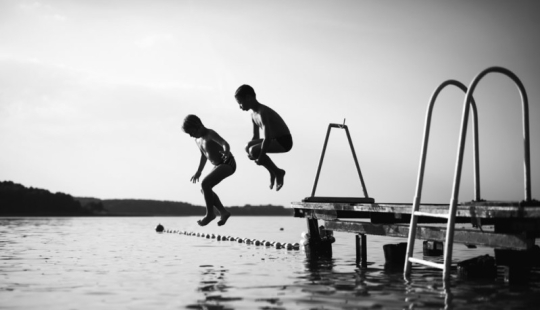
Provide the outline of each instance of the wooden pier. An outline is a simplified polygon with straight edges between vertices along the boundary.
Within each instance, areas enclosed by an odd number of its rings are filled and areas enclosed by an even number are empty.
[[[469,228],[461,229],[456,227],[454,243],[471,244],[503,249],[520,250],[528,250],[534,246],[536,238],[540,238],[540,202],[536,201],[532,203],[492,201],[458,203],[456,218],[456,223],[471,224]],[[409,233],[409,225],[411,214],[412,204],[392,203],[369,203],[339,202],[340,198],[335,198],[336,202],[327,202],[333,198],[325,198],[326,202],[292,202],[290,207],[294,209],[294,217],[306,218],[309,227],[319,227],[319,223],[328,230],[359,234],[387,236],[407,238]],[[441,241],[445,242],[446,228],[436,223],[447,223],[444,219],[439,220],[432,217],[419,217],[419,223],[424,225],[418,226],[417,239]],[[444,214],[448,213],[449,204],[421,204],[420,212]],[[349,197],[350,202],[355,200]]]
[[[404,276],[409,277],[411,270],[411,262],[442,269],[445,282],[450,279],[453,243],[459,243],[491,247],[496,249],[495,254],[502,253],[497,260],[497,264],[501,263],[520,273],[536,260],[540,261],[540,249],[535,244],[535,239],[540,237],[540,202],[531,198],[530,138],[529,125],[528,98],[523,84],[513,72],[501,67],[490,67],[479,73],[468,87],[456,80],[447,80],[440,84],[432,95],[427,109],[416,189],[413,203],[380,203],[369,197],[345,119],[343,124],[329,124],[320,159],[311,195],[300,202],[292,202],[290,207],[294,209],[294,216],[306,219],[309,232],[309,241],[306,250],[308,255],[332,255],[331,243],[335,240],[331,231],[349,232],[357,235],[356,240],[357,263],[366,266],[366,235],[376,235],[407,238],[406,249],[404,256]],[[480,197],[480,169],[478,136],[478,113],[473,93],[480,80],[489,73],[503,74],[514,82],[521,94],[523,123],[524,201],[490,201]],[[452,192],[450,204],[430,204],[421,202],[424,174],[430,131],[432,110],[440,92],[448,86],[454,86],[462,90],[465,94]],[[317,197],[315,194],[331,130],[336,128],[345,130],[362,187],[363,197]],[[465,143],[469,118],[469,111],[472,111],[474,192],[474,201],[458,203]],[[434,242],[444,242],[444,264],[413,257],[415,239],[430,240]],[[467,223],[468,228],[455,226]],[[323,225],[319,226],[318,220],[324,221]],[[397,246],[392,251],[399,252]]]

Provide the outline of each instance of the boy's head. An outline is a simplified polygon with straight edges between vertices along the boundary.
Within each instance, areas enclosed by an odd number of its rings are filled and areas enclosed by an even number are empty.
[[[250,86],[245,84],[243,85],[242,85],[237,89],[235,94],[235,98],[245,98],[247,94],[248,95],[253,96],[251,97],[256,98],[256,95],[254,89]]]
[[[199,118],[195,115],[190,114],[185,117],[182,128],[184,132],[188,134],[193,137],[194,137],[194,135],[200,128],[204,126]]]
[[[254,89],[250,86],[245,84],[243,85],[242,85],[237,89],[235,94],[235,98],[239,105],[242,110],[246,111],[250,109],[250,104],[254,101],[256,101],[256,95]]]

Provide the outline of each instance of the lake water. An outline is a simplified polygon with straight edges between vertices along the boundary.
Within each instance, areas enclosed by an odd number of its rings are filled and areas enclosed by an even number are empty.
[[[0,309],[445,309],[538,309],[540,301],[540,276],[538,270],[533,271],[529,285],[508,285],[501,274],[496,280],[463,280],[456,277],[452,280],[450,289],[445,291],[442,286],[441,271],[415,265],[410,282],[404,280],[401,272],[385,269],[383,244],[404,242],[404,239],[368,236],[368,269],[361,269],[355,266],[354,235],[336,232],[332,259],[314,261],[307,259],[304,251],[285,250],[170,233],[155,233],[155,227],[159,222],[167,229],[209,233],[282,242],[300,242],[301,232],[306,230],[305,220],[291,217],[231,217],[226,226],[218,227],[214,221],[206,227],[199,227],[194,217],[59,217],[55,218],[0,218]],[[485,254],[494,255],[492,249],[486,248],[469,249],[461,245],[455,245],[454,257],[457,261]],[[422,256],[421,242],[417,242],[415,256]]]

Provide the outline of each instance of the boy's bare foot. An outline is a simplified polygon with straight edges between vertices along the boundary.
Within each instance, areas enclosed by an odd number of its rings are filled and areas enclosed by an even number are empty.
[[[285,170],[279,169],[278,170],[276,174],[277,183],[276,190],[277,191],[279,191],[282,187],[284,182]]]
[[[273,173],[270,173],[270,184],[269,188],[272,189],[273,189],[276,177]]]
[[[215,214],[208,214],[202,219],[197,221],[197,223],[201,226],[205,226],[217,217],[216,216]]]
[[[226,213],[222,212],[221,214],[220,221],[218,221],[218,226],[222,226],[226,224],[227,221],[231,214],[228,212]]]

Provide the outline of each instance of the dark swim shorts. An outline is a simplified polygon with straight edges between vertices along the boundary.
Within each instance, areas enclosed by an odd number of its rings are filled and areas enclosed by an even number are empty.
[[[218,165],[229,165],[233,170],[233,174],[236,170],[236,163],[234,158],[231,153],[231,156],[225,161],[224,161]]]
[[[286,152],[292,149],[293,144],[292,137],[289,133],[288,135],[281,136],[272,140],[274,140],[278,143],[284,148]]]

